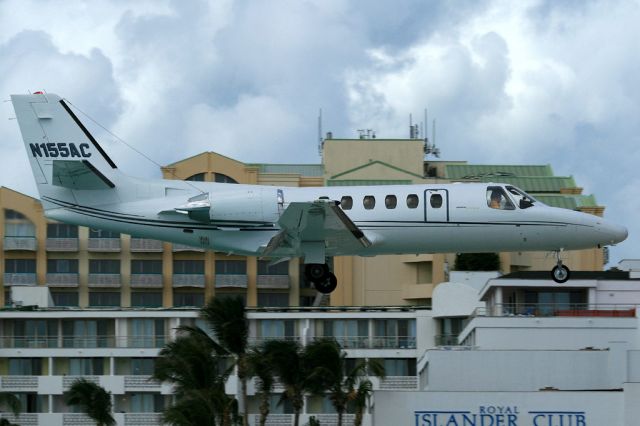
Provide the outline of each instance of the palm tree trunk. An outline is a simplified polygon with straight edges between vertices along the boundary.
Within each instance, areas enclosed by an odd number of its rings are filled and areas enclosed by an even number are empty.
[[[269,414],[269,405],[268,394],[265,394],[262,400],[260,407],[260,426],[265,426],[267,418]]]
[[[355,426],[360,426],[362,425],[363,413],[361,410],[357,410],[355,414],[354,425]]]

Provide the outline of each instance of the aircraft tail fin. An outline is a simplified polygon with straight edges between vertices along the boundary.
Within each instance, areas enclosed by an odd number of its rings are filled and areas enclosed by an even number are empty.
[[[57,207],[51,200],[78,204],[78,197],[86,199],[86,191],[96,191],[89,198],[92,205],[107,202],[115,197],[114,188],[123,183],[125,176],[120,173],[114,163],[70,108],[68,104],[57,95],[38,92],[30,95],[12,95],[11,98],[33,172],[45,210]]]

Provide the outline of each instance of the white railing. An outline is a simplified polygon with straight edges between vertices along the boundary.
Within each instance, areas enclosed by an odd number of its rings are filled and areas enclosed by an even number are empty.
[[[134,238],[132,237],[130,241],[130,251],[135,252],[163,252],[163,242],[158,240],[141,238]]]
[[[0,348],[6,349],[9,348],[161,348],[166,342],[170,341],[171,336],[160,335],[146,336],[125,336],[99,335],[101,336],[83,337],[66,336],[56,337],[41,337],[35,336],[31,337],[17,336],[19,337],[5,336],[0,337]]]
[[[162,424],[162,413],[125,413],[124,415],[125,423],[124,421],[125,426],[156,426]]]
[[[38,418],[38,414],[34,413],[22,413],[17,417],[12,414],[6,413],[0,413],[0,418],[9,420],[13,424],[17,424],[23,426],[39,426]]]
[[[204,274],[173,274],[173,287],[195,287],[204,288],[205,284],[205,278]]]
[[[88,277],[88,283],[89,287],[120,287],[121,283],[121,274],[110,274],[94,273],[90,273]]]
[[[35,237],[27,237],[6,236],[4,239],[4,250],[14,250],[37,251],[37,241]]]
[[[71,387],[74,382],[79,379],[84,379],[90,382],[97,384],[99,384],[99,376],[65,376],[62,378],[62,382],[63,388],[67,388]]]
[[[88,251],[101,252],[119,252],[121,249],[121,242],[120,238],[88,238]]]
[[[289,275],[257,275],[257,289],[289,289],[290,285],[290,279]]]
[[[379,387],[380,390],[416,390],[418,387],[418,376],[388,376],[380,380]]]
[[[124,383],[125,389],[132,388],[143,388],[147,389],[152,388],[157,388],[161,386],[161,384],[159,381],[155,380],[149,375],[134,375],[130,376],[124,376]]]
[[[6,287],[6,285],[17,286],[29,286],[36,285],[36,273],[4,273],[4,283]]]
[[[46,273],[46,282],[49,287],[78,287],[79,279],[79,273]]]
[[[173,244],[172,249],[172,251],[176,252],[183,251],[187,251],[204,252],[204,249],[187,245],[181,244]]]
[[[163,285],[163,274],[131,274],[130,283],[131,287],[142,288],[161,288]]]
[[[63,413],[63,426],[95,426],[96,423],[89,417],[85,414],[81,413]]]
[[[215,287],[218,288],[230,287],[235,288],[247,288],[248,282],[248,276],[245,274],[215,274]]]
[[[79,238],[46,238],[46,251],[65,252],[75,252],[79,250]]]
[[[10,389],[14,390],[19,389],[38,389],[38,376],[23,375],[21,376],[2,376],[1,381],[1,389]]]

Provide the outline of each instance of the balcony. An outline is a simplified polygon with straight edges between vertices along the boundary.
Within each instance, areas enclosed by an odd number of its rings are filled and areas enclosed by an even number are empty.
[[[121,252],[121,242],[120,238],[88,238],[88,251],[93,252]]]
[[[37,426],[41,424],[43,425],[46,423],[39,423],[39,415],[36,413],[22,413],[17,417],[10,413],[0,413],[0,419],[4,419],[8,420],[12,424],[18,424],[22,426]]]
[[[121,274],[88,274],[88,284],[90,288],[94,288],[98,287],[102,288],[106,287],[115,288],[119,288],[121,285]]]
[[[204,288],[205,284],[205,278],[204,274],[173,274],[173,287],[195,287]]]
[[[555,303],[551,304],[537,303],[518,303],[514,304],[496,304],[490,305],[485,308],[477,307],[467,322],[476,316],[495,317],[636,317],[636,305],[628,304],[599,304],[577,303]]]
[[[99,380],[99,376],[86,376],[82,375],[84,376],[63,376],[62,379],[62,385],[64,389],[66,389],[70,388],[75,381],[79,379],[84,379],[88,381],[99,385],[100,384]]]
[[[4,273],[4,286],[34,286],[37,284],[36,277],[36,273]]]
[[[196,252],[203,252],[206,251],[202,248],[195,247],[187,245],[181,244],[173,244],[172,249],[173,252],[193,251]]]
[[[59,346],[59,344],[57,336],[2,336],[0,339],[0,348],[55,348]]]
[[[257,275],[257,289],[290,289],[290,279],[289,275]]]
[[[247,288],[248,282],[248,276],[245,274],[215,274],[215,288]]]
[[[53,252],[77,252],[79,249],[79,238],[46,238],[46,250]]]
[[[418,376],[388,376],[384,378],[379,380],[379,385],[378,390],[418,390]]]
[[[132,288],[163,288],[163,274],[132,274],[130,279],[130,283]]]
[[[9,236],[5,236],[4,239],[4,251],[37,251],[37,241],[35,237],[25,237]]]
[[[416,349],[416,336],[389,336],[385,337],[355,336],[330,336],[333,339],[344,349]],[[325,339],[329,336],[317,336],[316,339]]]
[[[459,345],[458,340],[458,335],[456,334],[443,334],[439,335],[435,335],[435,345],[438,346],[457,346]]]
[[[132,237],[130,241],[130,252],[163,252],[163,242],[158,240],[149,239],[141,238],[136,238]]]
[[[46,273],[46,282],[49,287],[78,287],[79,279],[79,273]]]
[[[83,349],[100,348],[121,348],[125,349],[132,348],[161,348],[166,342],[170,341],[171,336],[165,335],[137,336],[116,336],[112,335],[86,336],[54,336],[44,337],[4,336],[0,337],[0,349],[41,349],[45,348],[52,349],[85,348]]]

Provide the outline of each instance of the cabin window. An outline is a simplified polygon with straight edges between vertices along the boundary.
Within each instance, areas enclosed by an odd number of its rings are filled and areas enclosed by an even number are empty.
[[[353,201],[352,197],[348,196],[343,196],[341,199],[340,204],[343,210],[348,210],[352,209],[353,205]]]
[[[415,194],[409,194],[406,199],[407,205],[408,208],[413,209],[417,208],[419,204],[419,199],[417,195]]]
[[[443,198],[441,194],[432,194],[430,198],[430,204],[432,208],[441,208],[443,203]]]
[[[387,195],[385,198],[385,205],[387,209],[395,209],[397,205],[397,199],[395,195]]]
[[[370,195],[369,196],[365,196],[363,200],[363,205],[365,209],[373,209],[375,206],[375,197]]]
[[[487,203],[490,208],[501,210],[514,210],[515,207],[513,203],[507,195],[503,188],[498,186],[491,186],[487,188],[486,197]]]

